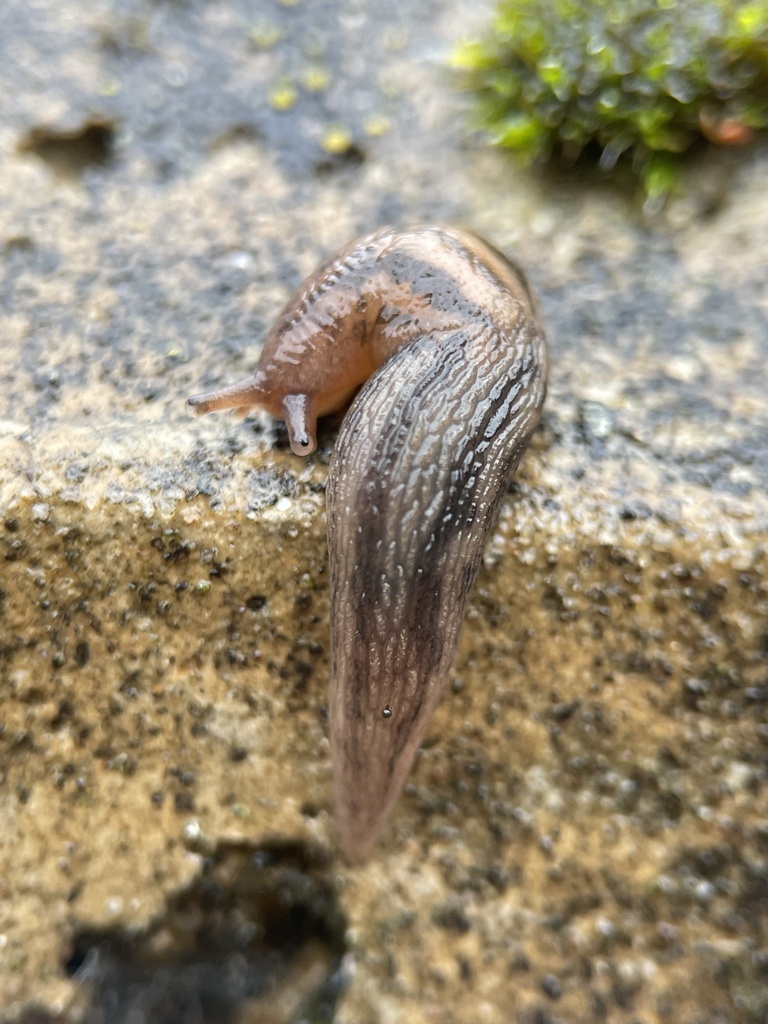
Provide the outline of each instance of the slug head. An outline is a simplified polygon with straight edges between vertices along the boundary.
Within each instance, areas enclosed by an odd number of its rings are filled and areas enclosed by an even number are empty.
[[[281,397],[280,391],[269,387],[264,372],[259,370],[253,375],[226,388],[193,395],[187,399],[187,404],[197,415],[229,408],[244,414],[253,406],[260,407],[278,418],[284,419],[288,430],[291,449],[295,455],[306,456],[316,449],[316,430],[317,414],[312,400],[307,393],[293,393]]]

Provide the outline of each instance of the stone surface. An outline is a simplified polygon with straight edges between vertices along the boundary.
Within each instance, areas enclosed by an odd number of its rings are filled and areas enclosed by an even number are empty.
[[[768,1014],[768,834],[766,796],[768,453],[767,150],[702,155],[687,190],[656,223],[644,223],[632,196],[580,179],[519,172],[502,156],[465,146],[461,104],[442,65],[452,42],[486,13],[458,2],[384,7],[366,3],[9,2],[0,16],[0,91],[15,98],[0,114],[0,304],[3,353],[0,446],[0,1020],[83,1019],[91,995],[72,959],[88,935],[161,934],[174,949],[179,929],[157,927],[230,845],[252,847],[255,878],[283,864],[277,904],[346,920],[344,962],[332,929],[281,955],[273,992],[333,991],[311,1014],[349,1024],[586,1020],[756,1024]],[[326,253],[379,223],[430,220],[470,223],[528,266],[551,338],[553,373],[545,420],[508,500],[472,597],[453,677],[387,837],[369,864],[352,872],[333,855],[326,714],[328,612],[322,491],[334,434],[330,423],[313,458],[298,461],[268,418],[190,420],[182,403],[188,392],[234,380],[254,365],[263,331],[292,288]],[[296,1020],[311,1011],[275,993],[272,1019]],[[271,1019],[254,1004],[242,1020]]]

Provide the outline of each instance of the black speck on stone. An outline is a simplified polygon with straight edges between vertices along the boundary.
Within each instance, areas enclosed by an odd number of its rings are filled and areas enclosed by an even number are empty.
[[[566,923],[566,918],[561,914],[556,914],[551,915],[544,919],[543,923],[545,927],[555,932],[560,931]]]
[[[448,903],[435,909],[432,916],[435,924],[448,931],[452,931],[458,934],[466,934],[471,928],[471,922],[462,909],[454,903]]]
[[[559,980],[555,975],[547,974],[541,980],[540,984],[541,988],[548,997],[554,1000],[560,999],[562,992],[562,986]]]
[[[193,796],[187,792],[177,792],[174,797],[174,807],[177,813],[193,813],[195,809],[195,804]]]
[[[533,1010],[530,1016],[526,1021],[526,1024],[530,1023],[531,1024],[560,1024],[556,1022],[547,1008],[543,1006],[536,1006]]]
[[[620,511],[620,518],[625,521],[646,520],[653,516],[653,511],[644,501],[635,501],[624,504]]]
[[[687,678],[683,684],[683,699],[686,706],[692,710],[696,710],[699,702],[708,692],[709,688],[707,682],[703,680],[695,678]]]
[[[559,702],[554,705],[552,709],[552,717],[559,722],[563,722],[570,718],[573,714],[580,707],[580,700],[573,700],[568,702]]]
[[[490,865],[485,872],[486,880],[500,893],[504,893],[507,889],[510,883],[511,879],[510,873],[499,865]]]

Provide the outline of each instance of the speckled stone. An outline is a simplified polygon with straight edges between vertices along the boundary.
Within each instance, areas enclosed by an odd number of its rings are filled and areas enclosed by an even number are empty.
[[[220,844],[285,840],[333,852],[326,712],[328,617],[323,487],[335,429],[329,423],[314,457],[298,461],[268,417],[190,419],[183,406],[187,393],[234,380],[255,364],[263,331],[291,290],[328,252],[380,223],[430,220],[471,224],[528,266],[551,338],[553,372],[545,417],[503,511],[470,602],[453,677],[385,840],[365,867],[325,866],[348,924],[338,1024],[500,1024],[587,1020],[651,1024],[760,1023],[768,1013],[767,615],[768,475],[768,151],[701,155],[686,191],[656,223],[644,223],[633,198],[598,183],[517,170],[505,157],[465,146],[462,107],[442,63],[453,42],[488,11],[459,1],[380,8],[357,0],[319,4],[6,0],[0,44],[0,129],[0,720],[0,1020],[18,1021],[27,1007],[75,1021],[79,994],[63,967],[73,935],[84,928],[147,927]],[[296,102],[276,110],[269,95],[293,82]],[[323,145],[332,131],[349,142],[339,153]]]

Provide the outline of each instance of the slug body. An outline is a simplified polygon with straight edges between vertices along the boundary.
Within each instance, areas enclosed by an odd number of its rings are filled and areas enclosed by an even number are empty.
[[[315,447],[317,417],[345,405],[365,380],[342,424],[329,471],[327,498],[331,602],[331,679],[329,704],[336,818],[341,847],[352,862],[366,857],[392,811],[450,670],[466,600],[508,483],[538,422],[546,390],[547,358],[545,340],[525,278],[513,263],[469,231],[418,227],[405,230],[385,229],[362,238],[322,265],[290,300],[267,337],[259,365],[251,377],[223,391],[190,399],[197,410],[258,405],[286,421],[293,451],[304,455]]]

